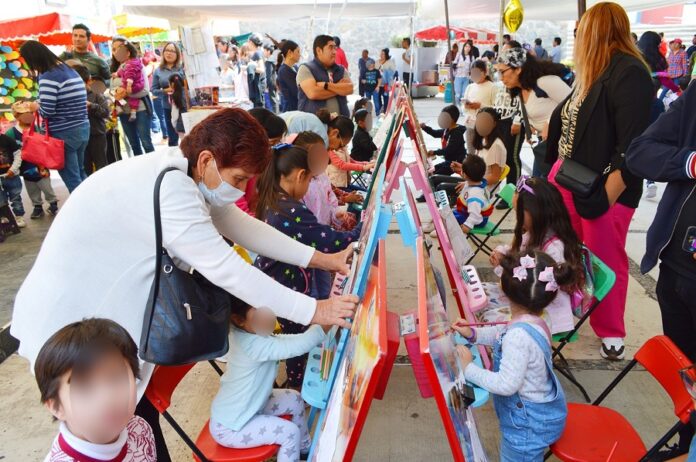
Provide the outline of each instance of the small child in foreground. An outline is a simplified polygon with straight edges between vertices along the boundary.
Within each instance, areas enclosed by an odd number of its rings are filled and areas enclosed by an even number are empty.
[[[472,229],[482,227],[486,225],[490,216],[492,215],[493,209],[487,189],[487,183],[484,177],[486,172],[486,165],[484,160],[477,156],[467,156],[461,166],[461,174],[465,181],[456,203],[456,208],[454,214],[463,231],[468,234]]]
[[[127,462],[155,462],[157,458],[153,433],[148,423],[140,417],[134,415],[136,404],[136,381],[139,371],[137,347],[126,330],[112,320],[93,318],[69,324],[61,329],[48,339],[39,352],[35,365],[35,374],[41,395],[41,401],[55,418],[60,421],[60,430],[44,462],[122,461]]]
[[[303,355],[321,343],[325,337],[325,330],[315,324],[302,334],[284,335],[271,335],[275,327],[276,318],[269,310],[253,308],[239,299],[232,297],[231,327],[227,369],[221,379],[221,386],[211,406],[210,433],[221,446],[233,448],[249,448],[272,444],[281,445],[277,457],[278,462],[292,462],[300,460],[300,454],[308,451],[311,442],[305,417],[305,404],[299,392],[291,389],[274,389],[273,385],[278,372],[278,361]],[[281,418],[284,414],[292,417],[291,421]]]
[[[475,328],[467,327],[464,319],[454,324],[453,328],[473,344],[493,346],[493,370],[489,371],[480,367],[472,362],[472,354],[466,346],[458,346],[459,354],[467,381],[487,390],[493,395],[494,405],[500,424],[501,439],[500,458],[501,462],[542,461],[546,448],[561,438],[567,415],[567,407],[564,392],[553,371],[550,330],[540,316],[546,306],[552,302],[561,287],[573,286],[576,276],[571,267],[564,263],[559,265],[548,255],[539,251],[503,256],[500,263],[503,269],[501,280],[502,290],[511,301],[512,319],[507,326]]]

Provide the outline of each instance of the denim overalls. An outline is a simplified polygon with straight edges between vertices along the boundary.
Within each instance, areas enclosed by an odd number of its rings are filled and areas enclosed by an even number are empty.
[[[518,393],[508,396],[493,395],[495,410],[500,423],[501,435],[500,458],[501,462],[521,462],[542,461],[544,453],[547,447],[559,439],[563,431],[567,415],[567,408],[563,389],[554,373],[551,358],[551,347],[545,338],[531,325],[525,322],[518,322],[509,325],[495,345],[493,352],[493,371],[498,373],[502,356],[502,340],[506,332],[516,328],[524,329],[536,342],[544,353],[547,371],[554,385],[553,397],[549,401],[541,403],[531,402],[521,399]]]

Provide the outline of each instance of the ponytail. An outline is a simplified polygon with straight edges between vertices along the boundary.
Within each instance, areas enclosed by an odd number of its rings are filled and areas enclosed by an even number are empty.
[[[266,169],[258,179],[257,184],[258,199],[256,209],[256,217],[262,221],[266,218],[270,210],[278,211],[278,204],[281,197],[284,193],[280,185],[280,180],[282,176],[286,176],[296,169],[302,169],[309,170],[308,153],[306,149],[286,144],[282,144],[272,148],[272,156],[271,161]]]
[[[169,83],[173,90],[172,96],[171,96],[173,104],[181,111],[181,110],[185,109],[184,87],[184,83],[182,78],[179,74],[175,73],[170,76]]]
[[[327,126],[327,128],[332,128],[338,130],[339,136],[343,139],[351,139],[353,136],[355,128],[353,122],[347,117],[330,113],[327,109],[321,108],[316,113],[316,115],[323,124]]]

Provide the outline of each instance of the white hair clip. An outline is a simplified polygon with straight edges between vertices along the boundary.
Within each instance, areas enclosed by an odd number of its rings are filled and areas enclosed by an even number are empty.
[[[546,267],[538,276],[538,280],[542,282],[547,282],[545,289],[548,292],[554,292],[558,291],[559,287],[555,280],[554,271],[554,267]]]

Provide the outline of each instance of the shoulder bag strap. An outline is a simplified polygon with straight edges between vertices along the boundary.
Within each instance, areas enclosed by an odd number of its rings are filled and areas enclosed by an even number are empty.
[[[531,142],[531,138],[532,134],[527,112],[523,99],[522,91],[520,89],[520,93],[518,96],[519,101],[524,123],[525,135],[526,140]]]
[[[159,273],[158,270],[161,264],[161,258],[164,251],[163,245],[160,204],[160,194],[161,184],[166,173],[173,170],[179,170],[175,167],[168,167],[160,173],[156,180],[154,187],[153,202],[155,223],[157,264],[156,278]]]

